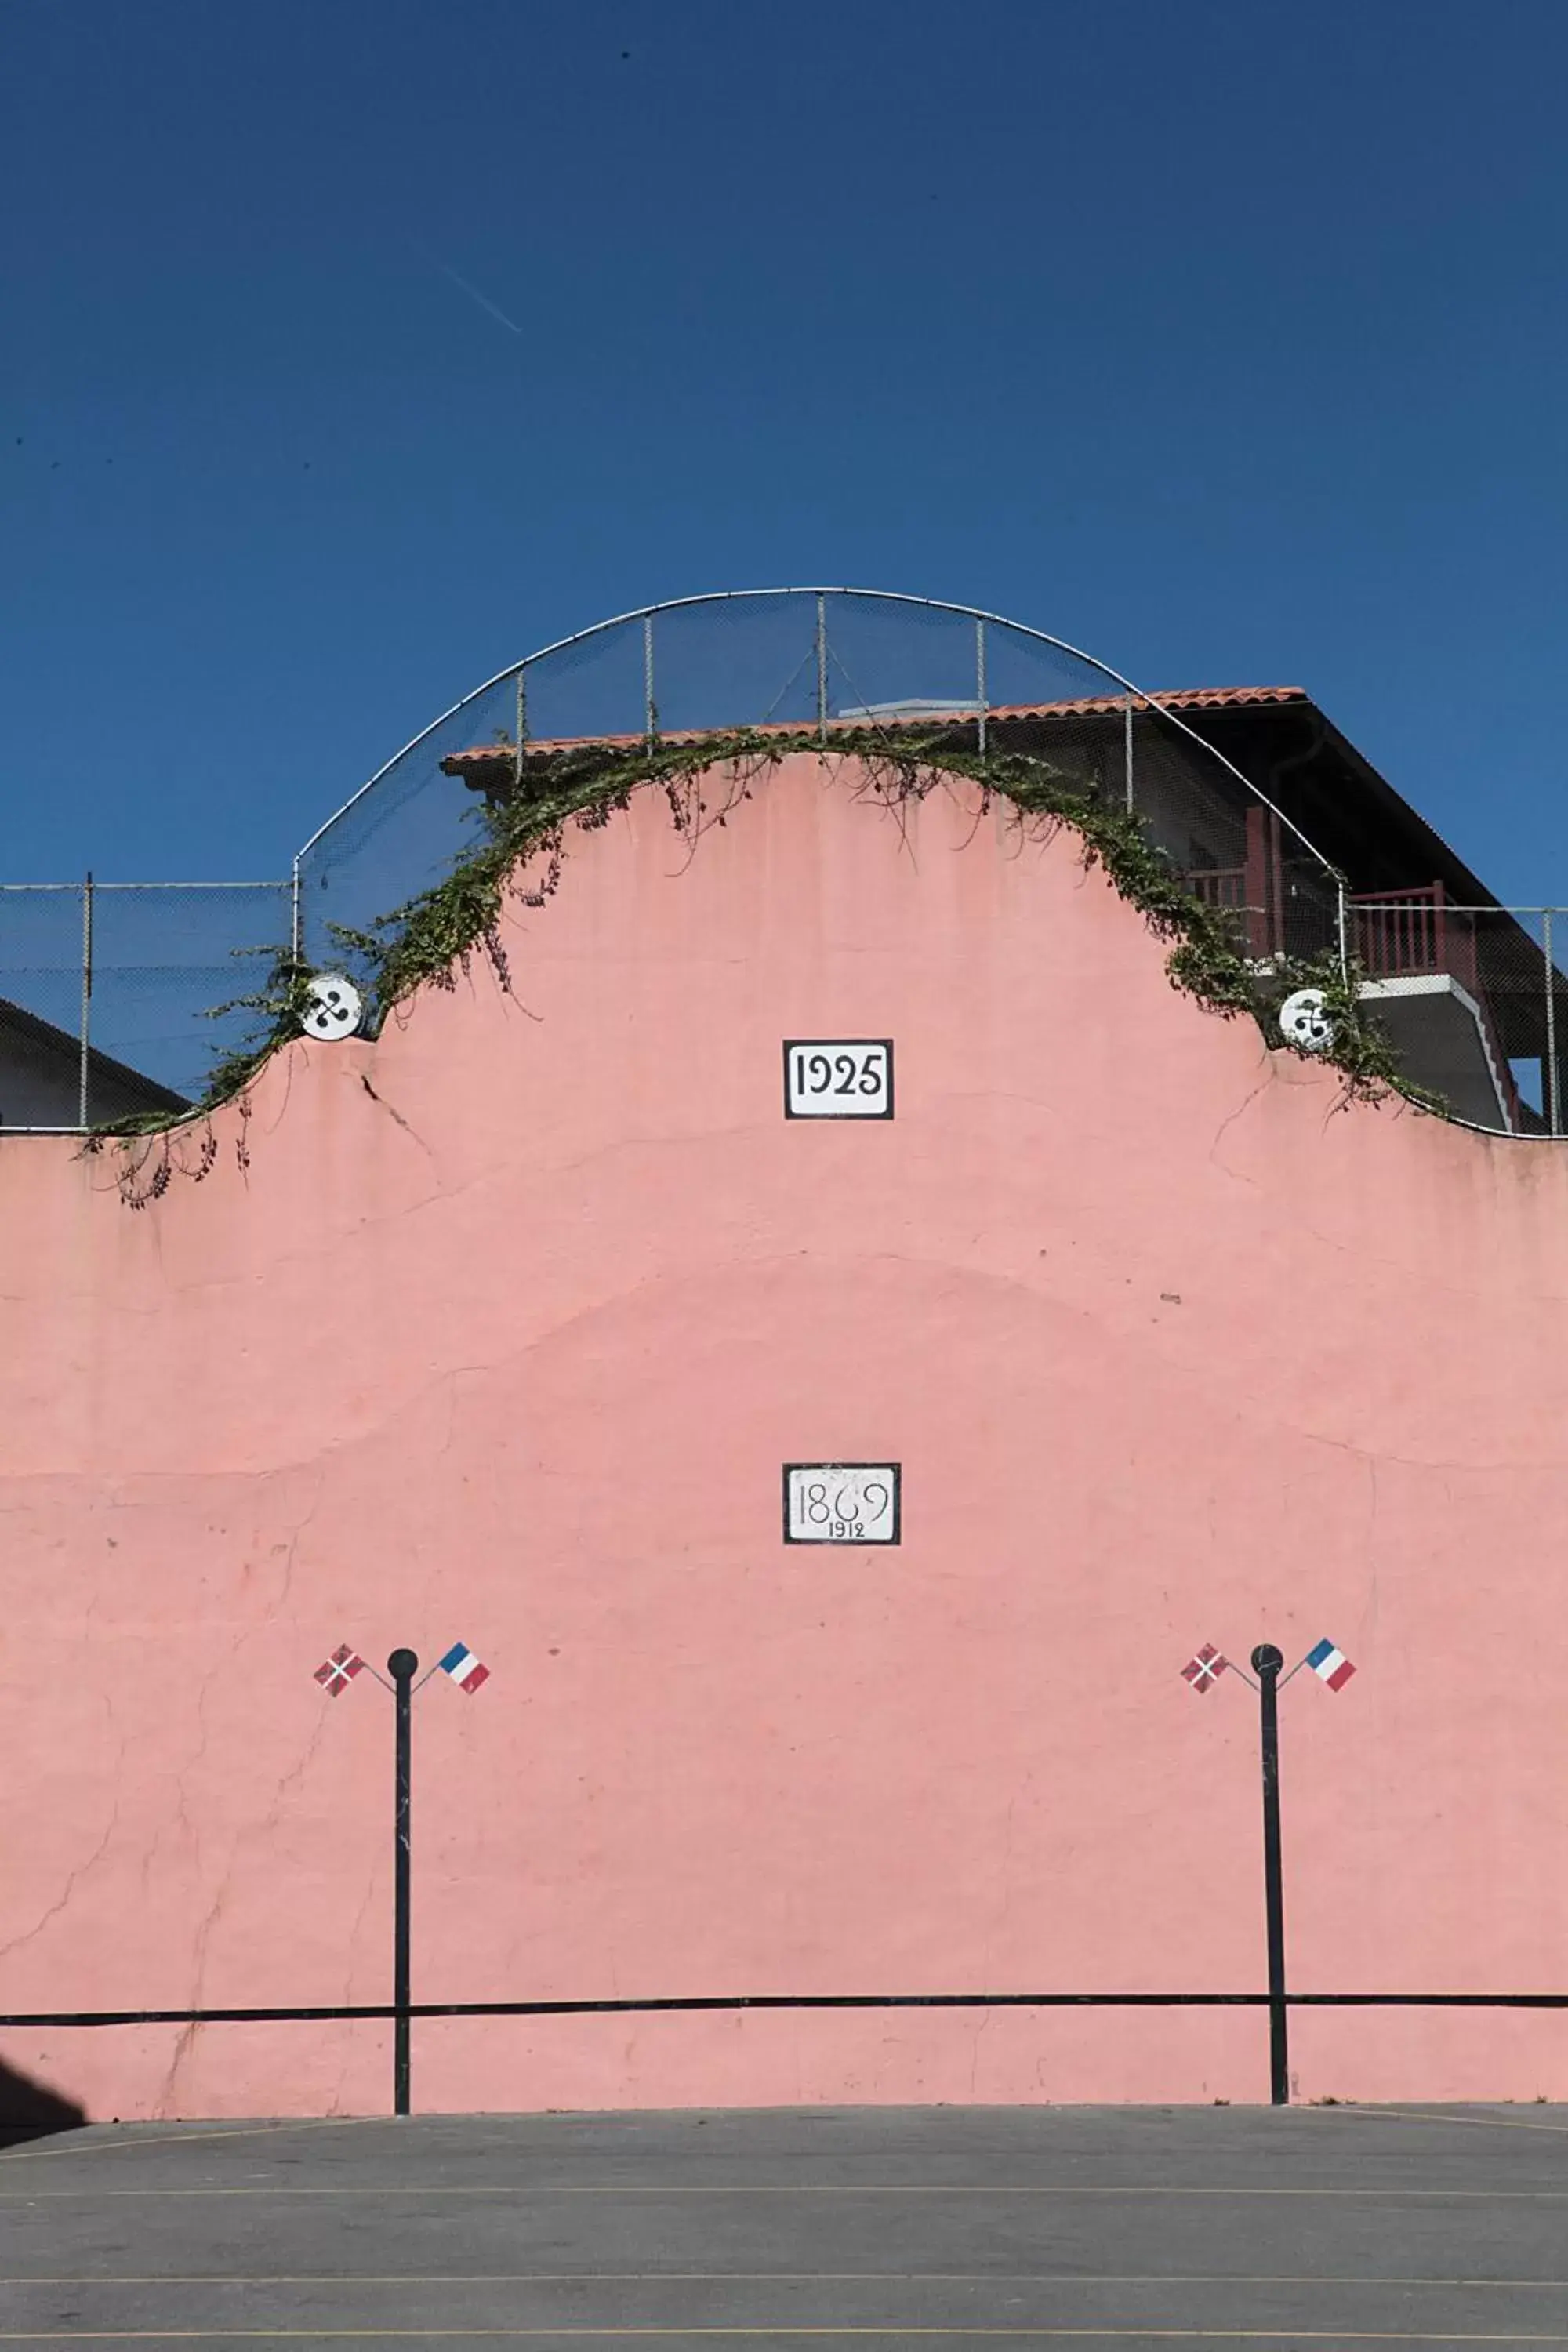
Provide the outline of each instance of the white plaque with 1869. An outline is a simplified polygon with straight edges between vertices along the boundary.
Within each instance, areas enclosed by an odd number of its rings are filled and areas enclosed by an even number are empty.
[[[784,1470],[784,1540],[788,1543],[897,1544],[900,1541],[900,1465],[897,1464],[788,1464]]]
[[[790,1118],[892,1118],[893,1113],[893,1047],[891,1039],[808,1040],[790,1039],[784,1042],[785,1115]]]

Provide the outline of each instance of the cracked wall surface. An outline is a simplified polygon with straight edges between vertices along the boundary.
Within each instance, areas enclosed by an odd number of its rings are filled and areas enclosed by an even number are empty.
[[[108,1163],[51,1139],[0,1142],[2,1573],[0,2010],[377,2001],[390,1993],[392,1708],[367,1675],[333,1702],[310,1679],[330,1649],[472,1646],[493,1676],[472,1699],[437,1677],[416,1702],[415,1981],[422,2000],[979,1990],[1255,1990],[1263,1979],[1255,1706],[1233,1678],[1198,1702],[1177,1676],[1194,1644],[1340,1643],[1360,1671],[1339,1696],[1301,1676],[1282,1696],[1289,1949],[1300,1990],[1542,1990],[1568,1988],[1559,1838],[1568,1737],[1553,1685],[1567,1461],[1568,1163],[1548,1144],[1485,1139],[1394,1108],[1338,1109],[1336,1079],[1173,993],[1148,929],[1060,836],[1027,840],[964,785],[891,818],[843,774],[796,757],[689,854],[651,794],[571,845],[560,892],[506,919],[515,1000],[482,968],[405,1008],[378,1040],[290,1047],[256,1087],[246,1171],[226,1111],[215,1171],[128,1214]],[[422,2107],[1264,2096],[1266,2035],[1247,2012],[998,2012],[448,2021],[416,2028],[415,2102]],[[386,2026],[0,2030],[0,2058],[105,2116],[358,2112],[387,2104]],[[1292,2055],[1302,2097],[1568,2097],[1568,2027],[1549,2016],[1376,2011],[1296,2015]],[[903,1463],[903,1542],[895,1549],[784,1547],[779,1465],[816,1458]],[[784,1037],[893,1037],[898,1117],[884,1124],[784,1120]]]

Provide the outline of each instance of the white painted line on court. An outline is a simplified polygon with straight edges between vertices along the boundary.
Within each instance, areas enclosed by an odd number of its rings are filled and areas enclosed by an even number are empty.
[[[14,2286],[54,2285],[68,2287],[224,2285],[430,2286],[566,2284],[1039,2284],[1058,2287],[1122,2285],[1272,2285],[1465,2290],[1563,2290],[1568,2279],[1415,2277],[1349,2274],[1151,2273],[879,2272],[601,2272],[482,2273],[465,2272],[434,2274],[376,2273],[98,2275],[14,2274],[0,2282],[0,2294]]]
[[[700,2186],[628,2184],[426,2184],[416,2182],[380,2186],[276,2184],[268,2186],[41,2189],[0,2191],[0,2205],[68,2200],[229,2198],[397,2198],[413,2199],[500,2198],[536,2201],[549,2198],[686,2199],[793,2197],[1177,2199],[1199,2200],[1352,2199],[1363,2203],[1413,2199],[1476,2201],[1568,2202],[1568,2189],[1486,2189],[1441,2187],[1397,2188],[1383,2186],[1194,2187],[1152,2184],[1123,2186],[1066,2184],[799,2184]]]
[[[193,2144],[292,2132],[309,2132],[385,2121],[383,2117],[333,2116],[291,2119],[285,2122],[186,2131],[158,2131],[73,2146],[16,2148],[0,2154],[0,2164],[31,2160],[87,2157],[152,2146]]]

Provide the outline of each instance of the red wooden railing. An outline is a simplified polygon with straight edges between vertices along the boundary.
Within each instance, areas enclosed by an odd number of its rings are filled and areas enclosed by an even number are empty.
[[[1476,1003],[1496,1077],[1505,1098],[1507,1121],[1517,1131],[1524,1122],[1522,1107],[1491,1003],[1479,977],[1475,914],[1451,905],[1440,881],[1399,890],[1348,896],[1353,956],[1370,979],[1387,979],[1444,973],[1455,980]],[[1285,870],[1278,852],[1277,827],[1248,824],[1248,863],[1238,867],[1190,870],[1182,878],[1203,904],[1243,918],[1249,953],[1263,958],[1284,947]]]
[[[1387,978],[1446,972],[1462,986],[1477,1004],[1494,1073],[1504,1097],[1508,1124],[1517,1132],[1524,1123],[1523,1108],[1492,1004],[1479,976],[1475,915],[1452,907],[1440,882],[1395,892],[1352,895],[1350,901],[1355,953],[1368,976]]]
[[[1206,905],[1214,908],[1244,910],[1247,905],[1247,870],[1245,866],[1228,869],[1207,869],[1190,871],[1182,877],[1194,896]]]
[[[1351,895],[1352,947],[1363,970],[1373,978],[1448,972],[1473,994],[1479,990],[1474,919],[1468,911],[1452,907],[1440,882],[1395,891]],[[1252,929],[1268,935],[1253,942],[1259,952],[1281,947],[1279,910],[1269,887],[1270,868],[1257,860],[1238,867],[1190,870],[1183,877],[1188,889],[1205,906],[1248,915]]]
[[[1474,917],[1451,908],[1441,882],[1436,883],[1394,892],[1353,895],[1350,898],[1356,955],[1369,976],[1381,977],[1447,972],[1473,995],[1479,993]]]
[[[1295,888],[1285,861],[1279,821],[1271,811],[1253,806],[1246,813],[1244,865],[1237,867],[1191,870],[1184,877],[1189,888],[1206,905],[1239,915],[1248,954],[1260,959],[1279,953],[1287,944],[1287,907]]]

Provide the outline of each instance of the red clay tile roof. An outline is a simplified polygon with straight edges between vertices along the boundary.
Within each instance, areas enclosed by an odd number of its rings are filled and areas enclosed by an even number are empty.
[[[1177,713],[1214,709],[1308,701],[1305,688],[1290,686],[1171,690],[1147,696],[1148,704]],[[1116,712],[1125,709],[1125,696],[1110,695],[1069,700],[991,708],[987,712],[987,724]],[[458,776],[514,760],[515,748],[504,742],[468,748],[449,755],[440,762],[444,773]],[[925,723],[917,710],[902,714],[873,715],[866,720],[850,716],[829,719],[829,730],[879,725],[891,728]],[[617,734],[613,736],[529,741],[528,751],[537,753],[565,748],[571,741],[598,741],[631,749],[645,740],[641,734]],[[667,745],[699,742],[705,734],[731,731],[716,728],[662,731],[659,740]],[[764,723],[748,730],[763,736],[803,732],[803,721]],[[963,709],[931,713],[933,719],[963,718]]]
[[[1304,688],[1294,686],[1277,686],[1174,690],[1152,693],[1146,698],[1151,705],[1175,711],[1305,701],[1310,699]],[[1121,710],[1125,705],[1125,696],[1106,696],[1070,701],[995,709],[987,714],[992,719],[1022,718]]]

